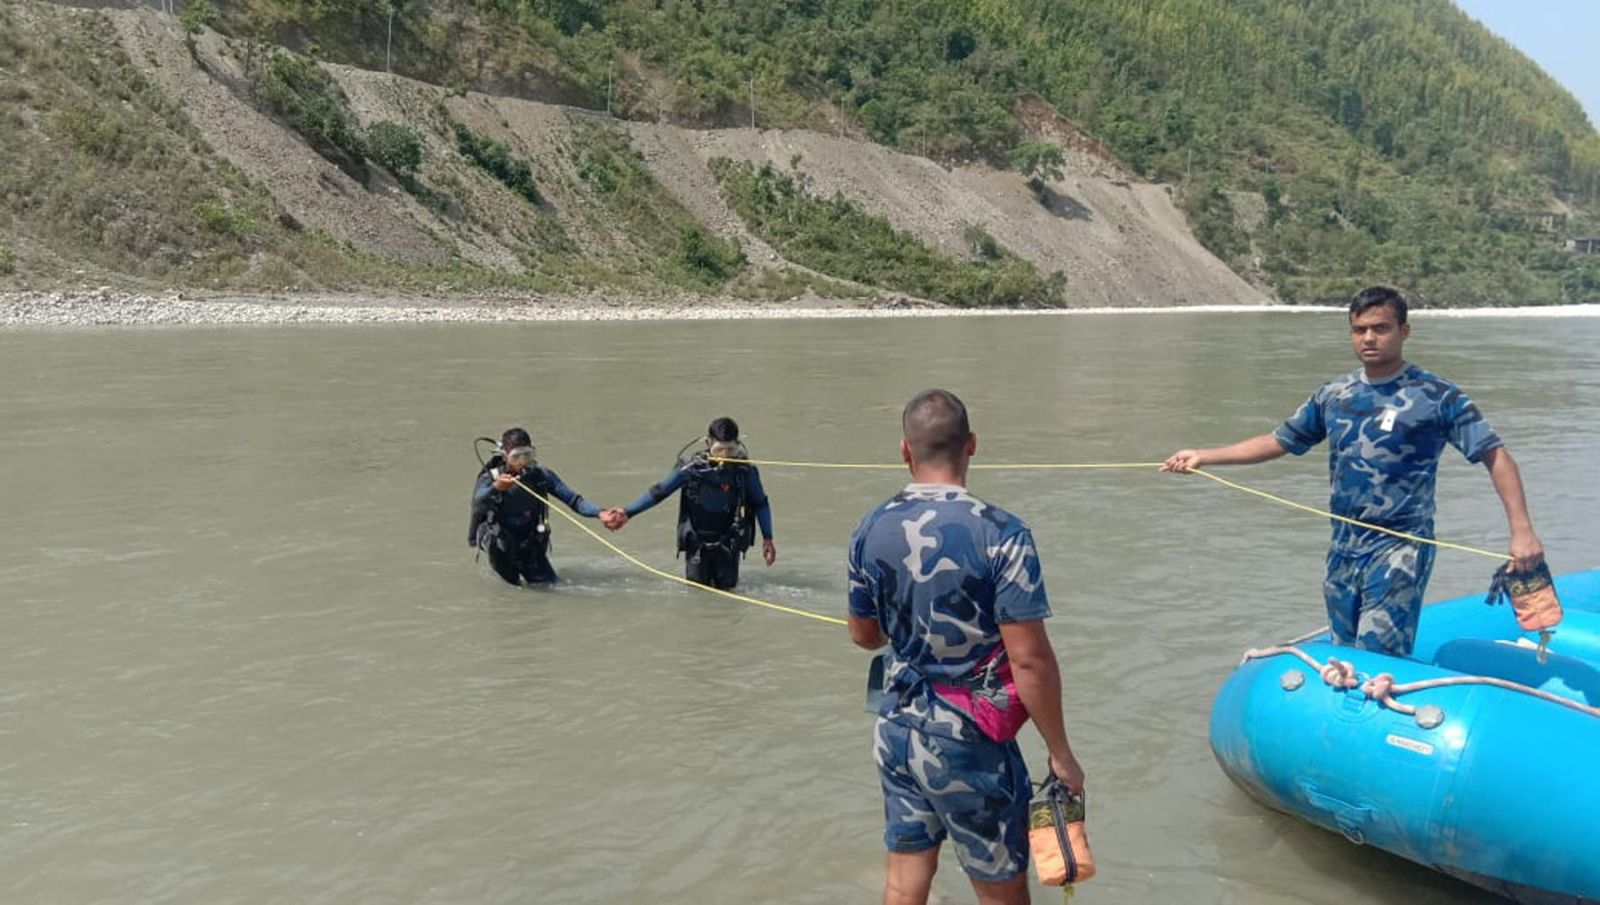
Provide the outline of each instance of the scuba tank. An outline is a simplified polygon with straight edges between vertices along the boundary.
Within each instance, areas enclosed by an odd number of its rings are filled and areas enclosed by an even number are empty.
[[[488,518],[488,508],[480,510],[475,501],[478,480],[487,472],[491,474],[491,479],[495,476],[504,461],[498,449],[498,442],[489,437],[478,437],[473,440],[474,453],[480,464],[480,470],[474,480],[473,501],[469,526],[469,546],[480,550],[484,539],[482,535],[484,526]],[[488,443],[493,451],[487,459],[483,456],[482,444]]]
[[[1086,811],[1083,792],[1073,793],[1052,773],[1032,800],[1029,809],[1029,847],[1039,880],[1044,886],[1066,886],[1066,895],[1070,896],[1072,884],[1090,879],[1096,871],[1084,824]]]

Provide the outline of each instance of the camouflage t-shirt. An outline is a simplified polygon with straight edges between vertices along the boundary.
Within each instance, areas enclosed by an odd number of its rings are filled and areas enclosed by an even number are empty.
[[[1012,514],[981,501],[957,485],[912,484],[864,517],[852,538],[848,558],[849,612],[854,616],[877,620],[889,642],[884,703],[879,715],[935,735],[975,741],[986,738],[967,716],[935,695],[929,683],[970,678],[976,667],[1001,646],[1000,623],[1041,620],[1050,614],[1034,542],[1028,527]]]
[[[1461,451],[1473,464],[1502,442],[1468,397],[1450,382],[1408,363],[1397,375],[1379,383],[1369,383],[1361,369],[1322,385],[1273,435],[1286,451],[1300,456],[1326,438],[1329,444],[1330,510],[1339,515],[1410,533],[1431,535],[1438,462],[1446,442]],[[1333,544],[1349,552],[1365,552],[1389,539],[1381,533],[1333,522]]]

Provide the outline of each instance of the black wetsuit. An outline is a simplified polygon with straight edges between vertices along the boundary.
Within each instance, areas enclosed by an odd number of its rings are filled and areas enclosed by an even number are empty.
[[[750,465],[712,465],[701,453],[685,465],[675,468],[669,475],[624,508],[630,517],[653,507],[676,492],[681,492],[678,528],[678,550],[686,556],[685,578],[721,589],[733,589],[738,583],[740,562],[745,551],[753,544],[755,523],[759,522],[763,538],[772,539],[770,504],[756,468]]]
[[[550,540],[547,508],[544,502],[517,485],[505,491],[494,490],[491,469],[503,468],[503,461],[497,456],[479,474],[474,494],[470,542],[487,552],[490,565],[501,578],[512,585],[553,583],[558,578],[548,559]],[[540,495],[562,501],[581,515],[593,518],[599,514],[599,507],[571,489],[551,470],[536,465],[521,472],[520,482]]]

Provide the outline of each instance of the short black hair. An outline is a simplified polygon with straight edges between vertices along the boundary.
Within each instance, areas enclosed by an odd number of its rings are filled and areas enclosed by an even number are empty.
[[[907,404],[902,415],[903,432],[915,462],[938,461],[954,463],[964,449],[971,432],[967,410],[963,402],[950,391],[934,388],[917,393]]]
[[[1397,324],[1406,324],[1408,314],[1408,303],[1399,290],[1391,286],[1377,285],[1361,290],[1352,300],[1349,307],[1349,316],[1352,320],[1357,315],[1374,308],[1386,305],[1390,306],[1394,312]]]
[[[532,445],[531,437],[527,431],[520,427],[513,427],[506,430],[501,436],[501,447],[508,450]]]
[[[708,424],[707,435],[714,441],[728,443],[737,442],[739,438],[739,427],[733,419],[728,417],[718,417]]]

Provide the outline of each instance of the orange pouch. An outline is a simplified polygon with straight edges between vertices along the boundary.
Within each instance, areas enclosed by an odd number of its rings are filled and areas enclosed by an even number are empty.
[[[1030,852],[1039,881],[1045,885],[1059,887],[1091,879],[1095,872],[1095,867],[1084,824],[1085,809],[1083,795],[1069,793],[1055,777],[1051,776],[1031,802],[1029,840]]]
[[[1546,562],[1540,562],[1535,568],[1526,572],[1514,571],[1509,563],[1501,566],[1494,575],[1486,604],[1496,604],[1503,598],[1509,598],[1520,628],[1525,632],[1547,631],[1562,621],[1563,611]]]

